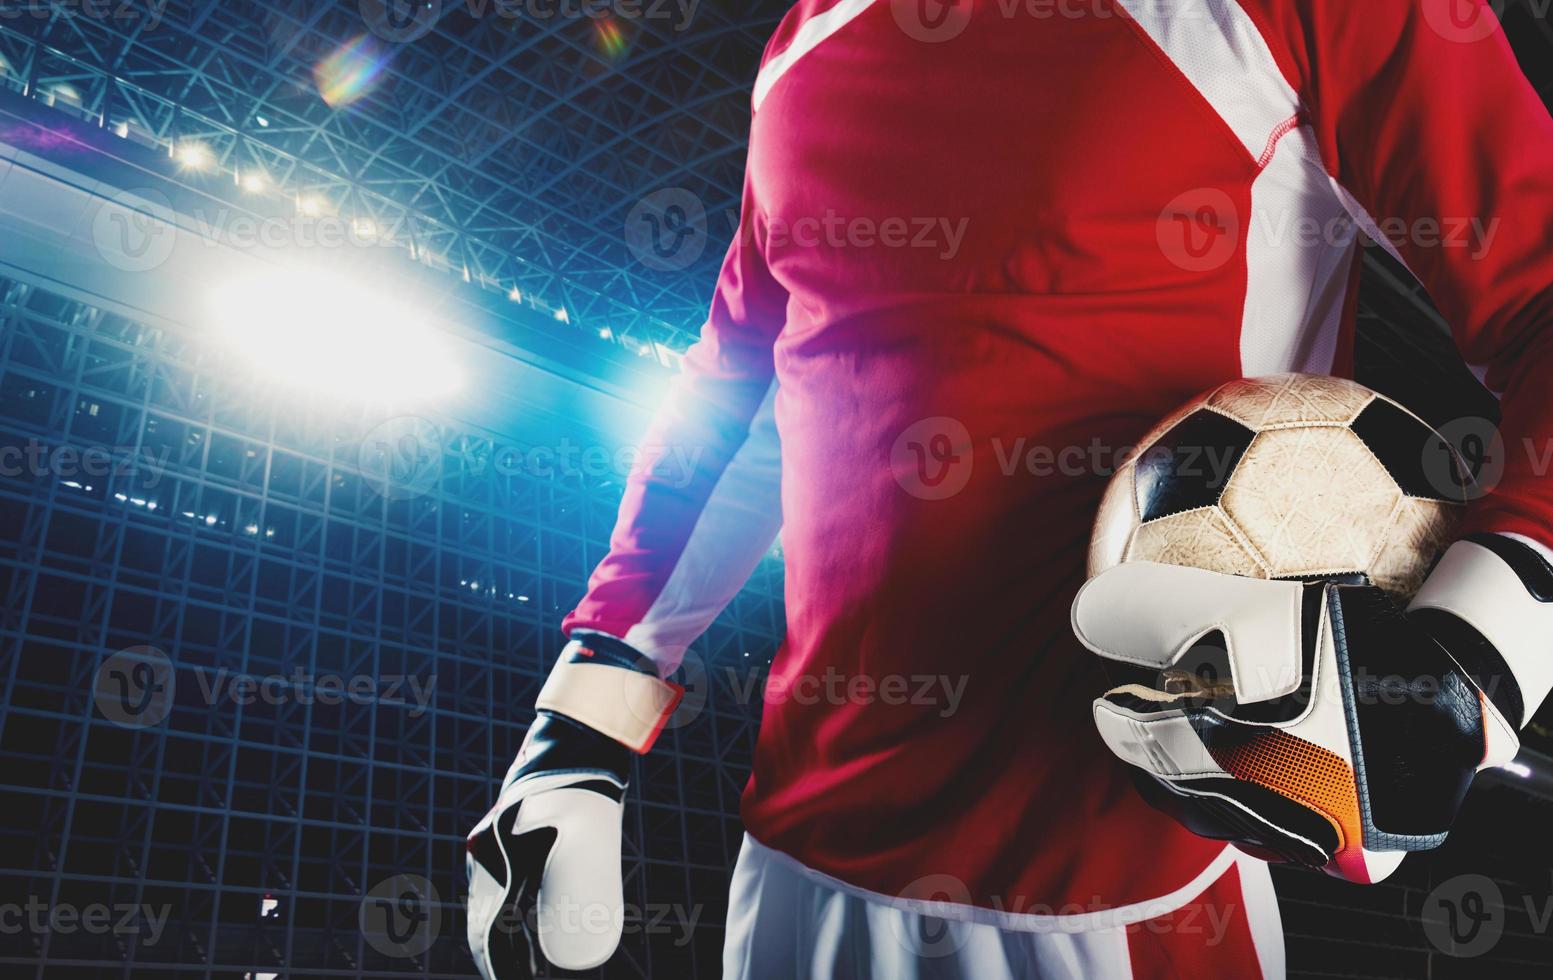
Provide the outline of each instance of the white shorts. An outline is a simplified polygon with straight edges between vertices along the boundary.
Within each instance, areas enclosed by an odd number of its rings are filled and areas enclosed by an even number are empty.
[[[1072,916],[1020,915],[894,898],[857,889],[807,867],[746,835],[733,877],[724,954],[724,980],[851,980],[858,977],[903,980],[1150,980],[1176,977],[1281,980],[1285,974],[1281,919],[1266,864],[1229,848],[1191,884],[1157,901],[1106,912]]]

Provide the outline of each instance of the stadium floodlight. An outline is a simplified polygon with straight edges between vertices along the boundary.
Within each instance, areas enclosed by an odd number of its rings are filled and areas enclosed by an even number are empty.
[[[205,171],[211,169],[215,163],[215,158],[210,148],[199,142],[185,141],[178,144],[175,151],[175,156],[181,166],[187,169],[199,171]]]
[[[342,276],[294,268],[277,268],[235,279],[214,290],[210,298],[211,315],[222,340],[257,372],[282,385],[328,394],[346,401],[394,404],[429,401],[451,394],[460,387],[461,375],[449,338],[408,300],[382,288]]]

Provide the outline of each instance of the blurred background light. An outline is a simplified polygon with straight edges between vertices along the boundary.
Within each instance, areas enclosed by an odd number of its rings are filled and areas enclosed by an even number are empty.
[[[177,144],[174,155],[181,166],[189,170],[206,171],[212,169],[215,164],[215,157],[209,147],[201,143],[193,141],[184,141]]]
[[[320,96],[331,108],[343,108],[363,98],[376,88],[389,57],[389,51],[372,35],[361,35],[345,43],[315,66],[314,77]]]
[[[352,401],[385,404],[423,403],[450,395],[460,388],[462,374],[447,336],[408,300],[376,285],[342,276],[294,268],[276,268],[232,280],[213,290],[209,298],[211,318],[222,340],[259,374],[276,383]]]
[[[595,21],[594,25],[597,44],[602,53],[611,61],[619,61],[629,50],[629,41],[620,25],[614,17],[606,16]]]

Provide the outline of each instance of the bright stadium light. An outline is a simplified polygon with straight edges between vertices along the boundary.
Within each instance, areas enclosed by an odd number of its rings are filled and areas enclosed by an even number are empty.
[[[212,318],[223,339],[257,371],[281,384],[331,394],[344,400],[383,403],[424,402],[451,394],[460,386],[461,374],[446,337],[405,299],[344,277],[297,269],[276,269],[230,282],[211,294]]]
[[[203,171],[211,169],[214,165],[215,161],[212,151],[202,143],[185,141],[177,145],[175,157],[183,167],[192,170]]]

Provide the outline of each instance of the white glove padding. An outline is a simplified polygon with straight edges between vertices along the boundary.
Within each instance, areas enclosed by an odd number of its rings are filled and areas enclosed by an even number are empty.
[[[621,828],[624,787],[593,773],[547,775],[510,785],[494,808],[471,833],[468,860],[469,884],[468,937],[478,970],[486,980],[526,980],[543,974],[542,961],[572,971],[600,966],[613,954],[622,936],[624,911],[621,862]]]
[[[1140,784],[1153,802],[1202,835],[1230,841],[1263,858],[1318,867],[1345,879],[1368,883],[1389,876],[1408,852],[1440,845],[1476,770],[1514,758],[1517,737],[1476,681],[1420,622],[1408,617],[1379,589],[1362,585],[1258,580],[1174,565],[1129,561],[1103,572],[1084,587],[1073,606],[1073,630],[1084,646],[1113,662],[1130,665],[1140,683],[1123,684],[1093,702],[1097,728],[1112,752],[1148,776]]]
[[[469,834],[466,864],[469,882],[468,942],[483,980],[527,980],[548,974],[546,964],[568,970],[586,970],[605,964],[618,946],[624,926],[621,844],[623,805],[633,753],[647,751],[684,691],[659,679],[653,666],[622,641],[599,634],[585,634],[568,645],[538,700],[539,713],[506,780],[496,805]]]

